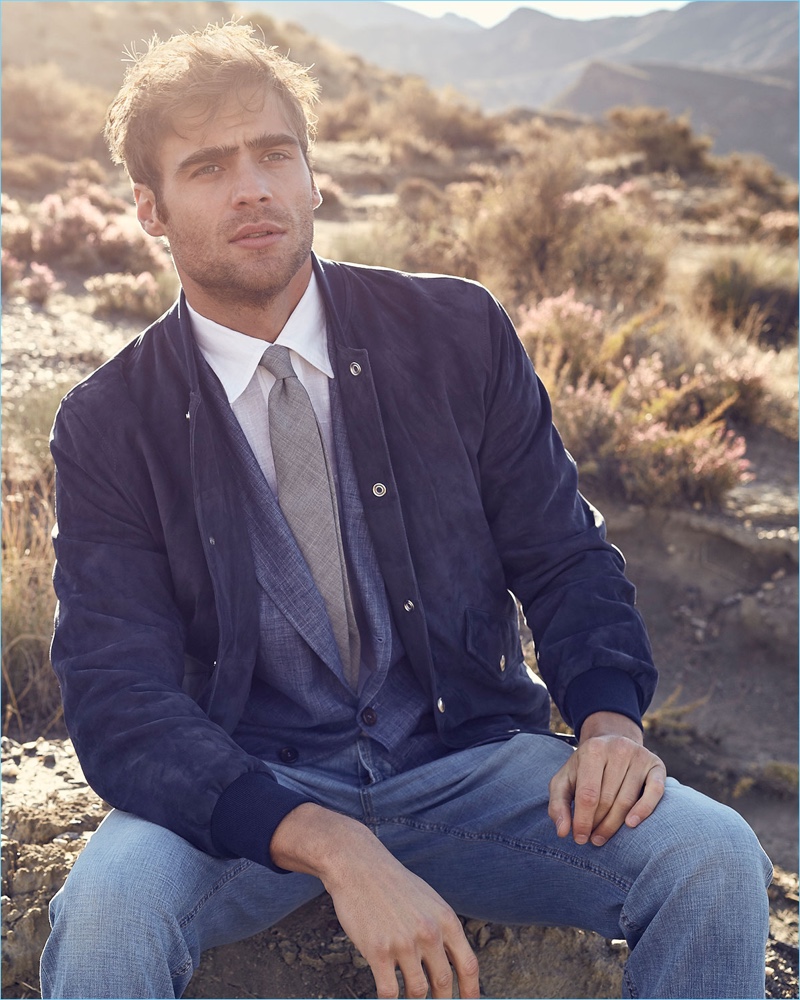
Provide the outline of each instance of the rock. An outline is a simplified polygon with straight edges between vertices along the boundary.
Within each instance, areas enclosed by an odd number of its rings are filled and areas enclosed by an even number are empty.
[[[54,742],[29,754],[21,748],[18,780],[4,789],[5,836],[3,841],[2,972],[3,995],[8,998],[30,997],[38,979],[38,959],[48,933],[47,907],[89,837],[106,812],[106,805],[85,785],[71,744]],[[369,967],[339,927],[329,896],[323,894],[268,930],[247,940],[207,951],[185,994],[186,998],[281,997],[374,997],[375,987]],[[570,928],[529,927],[513,928],[480,920],[464,920],[465,932],[480,961],[482,995],[490,997],[619,997],[622,969],[628,951],[624,941],[607,941],[594,934]],[[796,917],[797,877],[782,875],[771,890],[775,945],[769,959],[776,976],[796,990],[797,921]],[[4,754],[16,752],[17,747],[3,743]],[[769,996],[790,996],[785,990]],[[55,765],[44,762],[53,754]],[[796,971],[791,981],[791,961]]]

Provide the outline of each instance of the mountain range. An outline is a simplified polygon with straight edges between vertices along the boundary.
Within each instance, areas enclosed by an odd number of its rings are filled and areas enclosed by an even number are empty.
[[[648,104],[666,108],[673,114],[689,113],[694,129],[712,137],[716,154],[735,151],[760,153],[786,173],[798,172],[798,4],[792,0],[694,0],[678,10],[584,21],[555,17],[530,8],[520,8],[496,26],[486,29],[467,19],[452,15],[434,19],[380,0],[243,0],[238,7],[259,9],[277,19],[291,22],[387,70],[417,74],[436,87],[451,86],[489,112],[519,107],[543,110],[557,109],[598,118],[615,105]]]

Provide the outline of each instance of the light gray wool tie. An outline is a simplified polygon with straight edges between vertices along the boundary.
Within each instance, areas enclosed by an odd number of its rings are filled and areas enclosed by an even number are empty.
[[[360,638],[353,611],[341,536],[335,484],[311,401],[292,365],[288,347],[273,345],[265,351],[259,363],[277,378],[268,397],[269,429],[277,481],[278,502],[325,603],[349,685],[357,691],[360,660]]]

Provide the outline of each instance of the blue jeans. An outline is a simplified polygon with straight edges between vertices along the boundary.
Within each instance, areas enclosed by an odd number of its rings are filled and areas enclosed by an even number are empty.
[[[623,828],[601,848],[558,839],[547,813],[549,779],[573,751],[551,736],[521,734],[510,740],[457,752],[408,772],[394,773],[374,743],[366,738],[314,768],[274,767],[282,782],[311,795],[318,803],[363,821],[398,859],[437,890],[459,914],[503,923],[573,925],[627,940],[631,950],[624,977],[625,994],[634,997],[763,997],[770,865],[753,832],[735,812],[668,778],[665,795],[654,814],[634,830]],[[220,860],[202,853],[171,832],[126,813],[113,810],[93,836],[51,906],[53,930],[42,958],[42,997],[180,997],[206,948],[255,935],[324,890],[317,878],[301,874],[278,874],[247,860]]]

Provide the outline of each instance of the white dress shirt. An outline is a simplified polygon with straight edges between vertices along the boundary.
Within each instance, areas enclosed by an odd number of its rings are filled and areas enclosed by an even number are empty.
[[[276,378],[258,363],[271,345],[267,342],[225,327],[199,314],[187,303],[195,338],[202,354],[219,379],[236,416],[271,489],[277,496],[276,477],[269,432],[268,394]],[[274,343],[289,348],[293,367],[309,395],[322,435],[329,462],[336,471],[328,380],[334,377],[328,354],[325,308],[313,273],[308,287]]]

